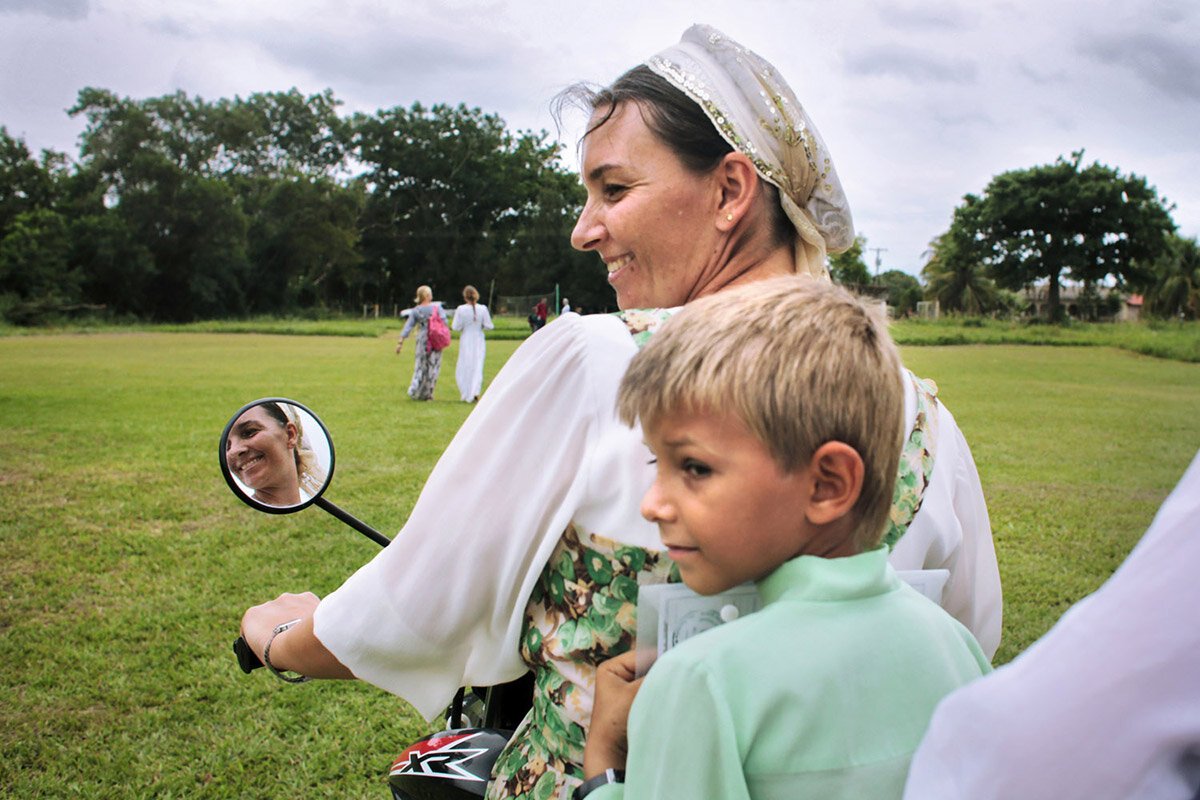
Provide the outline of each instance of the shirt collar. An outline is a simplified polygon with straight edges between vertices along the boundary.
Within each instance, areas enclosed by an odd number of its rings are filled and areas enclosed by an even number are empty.
[[[813,602],[860,599],[879,595],[894,590],[899,584],[899,580],[887,562],[888,548],[882,546],[857,555],[832,559],[814,556],[801,556],[785,563],[756,584],[764,605],[781,600]]]

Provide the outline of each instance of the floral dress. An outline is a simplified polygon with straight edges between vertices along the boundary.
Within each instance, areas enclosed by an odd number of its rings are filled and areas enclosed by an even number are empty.
[[[402,338],[406,338],[416,329],[415,362],[413,377],[407,392],[410,397],[417,400],[431,400],[439,376],[442,357],[442,351],[428,348],[427,343],[429,321],[436,306],[431,304],[419,306],[413,309],[401,334]]]
[[[597,665],[632,648],[635,639],[638,583],[679,582],[678,569],[664,553],[628,546],[570,526],[565,533],[540,578],[530,602],[521,644],[522,657],[535,672],[533,707],[493,767],[494,779],[489,787],[488,798],[528,797],[543,800],[559,797],[565,785],[569,790],[582,782],[583,749],[590,720]]]

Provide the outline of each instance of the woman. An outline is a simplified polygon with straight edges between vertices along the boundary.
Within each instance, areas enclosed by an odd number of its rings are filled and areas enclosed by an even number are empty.
[[[276,666],[322,677],[360,677],[404,697],[428,718],[440,711],[459,684],[485,685],[511,680],[530,668],[535,672],[534,707],[497,763],[489,797],[557,797],[564,786],[577,786],[597,664],[629,648],[634,637],[638,583],[669,580],[671,568],[652,525],[638,515],[639,500],[654,478],[640,430],[624,428],[613,412],[618,383],[638,345],[670,311],[631,312],[631,308],[672,308],[735,284],[796,272],[822,277],[826,250],[846,248],[854,239],[849,210],[827,151],[796,98],[768,64],[711,28],[696,26],[681,41],[587,100],[594,112],[582,145],[586,203],[571,237],[574,246],[600,255],[625,316],[565,314],[519,347],[441,457],[402,531],[384,551],[323,601],[312,594],[288,594],[245,613],[242,632],[258,654],[281,622],[300,620],[276,638],[271,654]],[[897,515],[898,525],[917,515],[894,550],[921,567],[946,566],[967,600],[956,616],[981,617],[985,635],[998,620],[998,576],[977,479],[966,448],[954,449],[954,422],[913,399],[912,404],[941,422],[936,463],[919,447],[900,470],[914,489]],[[932,437],[928,426],[913,426],[920,444]],[[924,534],[916,530],[922,515],[934,515]]]
[[[277,403],[269,402],[254,406],[241,415],[230,430],[226,444],[226,459],[229,469],[238,480],[251,490],[251,497],[263,503],[275,506],[297,505],[312,496],[324,482],[326,472],[318,462],[311,446],[305,435],[298,415],[289,406],[290,414]]]
[[[405,341],[415,329],[417,332],[414,374],[407,393],[413,399],[426,401],[432,399],[440,370],[442,351],[429,348],[427,344],[430,318],[437,312],[437,308],[432,302],[432,291],[429,286],[423,285],[416,290],[415,302],[419,305],[411,310],[396,347],[396,354],[400,353]]]
[[[494,326],[487,307],[478,303],[479,295],[475,287],[468,285],[463,291],[464,304],[459,306],[454,313],[452,330],[461,331],[455,377],[462,401],[472,403],[477,401],[482,388],[483,371],[486,348],[484,330],[493,330]]]

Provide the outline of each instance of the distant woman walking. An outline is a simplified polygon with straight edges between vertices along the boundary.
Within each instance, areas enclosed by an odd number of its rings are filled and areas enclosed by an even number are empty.
[[[409,313],[407,321],[396,347],[396,354],[400,353],[404,342],[415,329],[416,333],[416,348],[414,373],[408,392],[409,396],[417,400],[431,400],[440,371],[442,351],[433,349],[427,346],[430,320],[437,311],[437,307],[432,303],[432,291],[429,286],[423,285],[417,288],[415,300],[418,305]]]
[[[463,401],[472,403],[477,400],[482,389],[483,371],[486,346],[484,331],[494,329],[488,308],[484,305],[478,303],[479,295],[477,290],[469,284],[463,291],[463,297],[466,302],[455,310],[453,321],[453,330],[461,332],[459,342],[459,350],[456,368],[456,382]]]

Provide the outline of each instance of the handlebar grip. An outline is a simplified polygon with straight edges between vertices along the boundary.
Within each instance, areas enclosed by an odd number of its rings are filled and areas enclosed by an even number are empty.
[[[265,666],[250,647],[244,637],[239,636],[233,643],[233,651],[237,659],[239,665],[243,672],[249,674],[252,670]]]

